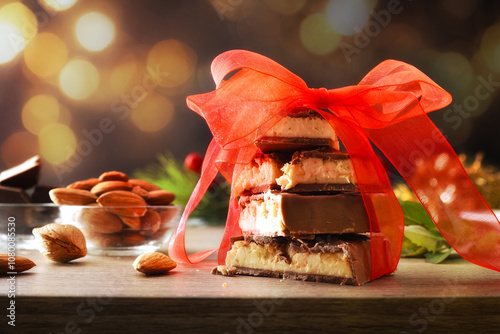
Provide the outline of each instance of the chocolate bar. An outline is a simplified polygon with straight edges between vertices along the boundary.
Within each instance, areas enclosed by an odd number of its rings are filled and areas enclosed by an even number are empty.
[[[26,189],[30,188],[36,185],[38,181],[40,169],[40,156],[35,156],[20,164],[15,166],[0,173],[0,185],[5,186]]]
[[[260,193],[270,190],[278,190],[286,192],[332,192],[353,191],[357,190],[357,182],[349,155],[345,152],[329,149],[316,149],[318,150],[300,151],[296,152],[292,155],[274,153],[258,155],[251,164],[245,165],[235,178],[233,182],[233,190],[236,196]]]
[[[371,249],[370,240],[367,236],[350,234],[346,235],[318,235],[312,240],[283,237],[269,238],[271,237],[244,236],[236,237],[231,240],[232,245],[225,262],[226,266],[233,269],[227,271],[237,275],[261,276],[341,284],[362,285],[370,280],[371,270]]]
[[[256,146],[262,151],[266,153],[280,151],[280,152],[313,149],[320,147],[330,147],[339,150],[339,142],[335,132],[328,122],[321,115],[314,111],[310,110],[302,110],[289,114],[283,118],[265,133],[260,139],[255,142]]]
[[[273,237],[280,236],[302,236],[329,233],[365,233],[370,231],[370,222],[361,195],[357,193],[345,193],[318,195],[308,195],[278,192],[265,192],[267,193],[248,196],[242,196],[239,200],[240,213],[239,218],[239,225],[243,233],[249,235],[260,235]]]

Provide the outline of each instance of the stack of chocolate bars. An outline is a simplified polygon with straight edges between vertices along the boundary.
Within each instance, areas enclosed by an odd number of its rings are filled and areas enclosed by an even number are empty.
[[[239,199],[239,225],[244,235],[232,238],[232,244],[226,259],[226,269],[231,267],[234,274],[275,277],[344,284],[362,285],[370,280],[371,270],[370,222],[358,187],[350,158],[347,153],[339,150],[339,141],[333,129],[324,118],[314,111],[302,110],[286,116],[268,131],[256,144],[261,150],[250,164],[243,166],[233,181],[233,192]]]

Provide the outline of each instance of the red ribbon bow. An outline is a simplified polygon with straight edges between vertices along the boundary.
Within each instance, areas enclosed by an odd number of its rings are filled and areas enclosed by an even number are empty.
[[[186,207],[178,227],[171,240],[168,253],[175,261],[193,263],[201,261],[217,250],[211,250],[187,256],[185,249],[185,228],[188,216],[199,202],[219,170],[230,183],[240,164],[249,163],[258,150],[254,143],[270,128],[295,108],[311,108],[321,114],[335,130],[351,157],[360,189],[371,222],[372,268],[372,279],[391,273],[396,269],[399,260],[404,227],[404,218],[385,171],[372,148],[370,140],[379,148],[407,181],[445,238],[461,256],[478,265],[500,271],[500,222],[474,187],[449,143],[425,113],[443,108],[451,102],[451,96],[415,67],[395,60],[384,61],[367,74],[358,85],[329,90],[308,88],[304,81],[277,63],[259,54],[235,49],[220,55],[212,62],[212,72],[217,88],[213,92],[187,97],[187,105],[205,119],[214,137],[208,148],[200,179]],[[222,263],[229,248],[229,237],[242,233],[238,226],[238,208],[236,200],[232,195],[225,232],[219,251],[219,263]]]

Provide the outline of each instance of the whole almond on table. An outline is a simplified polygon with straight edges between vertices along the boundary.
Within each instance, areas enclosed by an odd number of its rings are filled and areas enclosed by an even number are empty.
[[[9,264],[9,258],[13,259],[7,254],[0,254],[0,275],[6,275],[10,272],[14,272],[19,273],[30,269],[36,265],[34,262],[25,257],[19,256],[15,256],[14,259],[13,264]],[[10,266],[13,265],[13,267]]]
[[[55,188],[49,191],[49,195],[52,201],[57,204],[62,205],[86,205],[94,202],[98,199],[96,195],[87,190],[74,188]]]
[[[68,262],[72,260],[86,256],[87,253],[86,242],[84,235],[79,229],[72,225],[65,225],[54,223],[38,228],[33,229],[33,234],[38,242],[40,252],[49,259],[56,262]]]
[[[132,217],[140,217],[144,215],[148,209],[143,206],[147,205],[144,199],[140,196],[136,194],[129,191],[119,190],[107,192],[98,197],[97,201],[101,206],[106,207],[107,210],[121,216]]]
[[[177,266],[176,262],[175,262],[166,255],[157,251],[152,253],[146,253],[141,255],[137,257],[133,264],[134,269],[138,271],[147,275],[153,275],[165,273],[173,269]]]

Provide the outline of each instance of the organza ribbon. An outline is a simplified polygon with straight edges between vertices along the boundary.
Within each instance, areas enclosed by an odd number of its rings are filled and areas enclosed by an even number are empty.
[[[450,145],[425,113],[443,108],[451,102],[451,96],[415,67],[399,61],[389,60],[382,62],[366,75],[358,85],[329,90],[308,88],[304,81],[277,63],[259,54],[241,50],[232,50],[224,53],[215,58],[212,64],[212,73],[217,89],[205,94],[189,96],[186,101],[190,108],[204,117],[214,137],[207,150],[200,179],[186,207],[178,227],[172,238],[168,254],[177,262],[196,263],[213,254],[216,249],[187,256],[185,248],[185,229],[188,216],[199,202],[219,171],[230,182],[241,166],[250,162],[258,150],[254,143],[269,129],[293,110],[300,108],[314,109],[326,119],[336,132],[351,157],[361,193],[370,219],[372,256],[372,279],[391,273],[396,269],[399,260],[404,229],[404,216],[393,192],[385,170],[373,150],[371,142],[377,146],[407,181],[445,238],[462,257],[478,265],[500,271],[500,223],[490,208],[474,187]],[[240,234],[237,199],[231,196],[228,217],[218,256],[219,263],[223,263],[230,244],[229,237]]]

